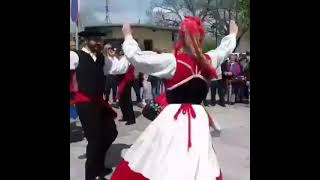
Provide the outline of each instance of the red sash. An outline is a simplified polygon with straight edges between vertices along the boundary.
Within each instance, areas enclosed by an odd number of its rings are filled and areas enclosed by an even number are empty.
[[[124,79],[120,82],[118,92],[118,98],[119,100],[124,92],[125,88],[128,82],[129,83],[131,80],[132,82],[135,78],[134,73],[134,68],[135,70],[134,66],[130,65],[127,72],[124,77]]]
[[[115,118],[117,117],[117,113],[113,110],[109,103],[105,102],[102,97],[100,98],[91,98],[85,95],[79,91],[77,91],[75,97],[75,98],[71,103],[72,105],[76,105],[77,103],[81,103],[92,102],[103,105],[107,110],[107,111],[111,113],[111,117],[112,115],[114,119]]]
[[[188,151],[190,147],[191,149],[192,144],[191,139],[191,118],[196,118],[196,114],[194,108],[193,110],[192,104],[186,103],[188,104],[181,104],[180,107],[174,116],[174,119],[177,120],[180,113],[182,112],[182,114],[187,114],[188,116]]]

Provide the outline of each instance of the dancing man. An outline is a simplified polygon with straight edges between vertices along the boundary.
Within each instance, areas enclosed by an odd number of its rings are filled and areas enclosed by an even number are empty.
[[[107,103],[103,101],[103,94],[105,86],[105,81],[103,69],[104,63],[104,57],[100,51],[100,47],[98,43],[104,34],[96,32],[83,31],[78,34],[86,39],[86,46],[81,49],[75,56],[78,56],[78,62],[73,63],[76,67],[76,75],[78,87],[78,91],[76,93],[74,103],[76,105],[80,120],[88,143],[86,151],[85,178],[87,180],[94,180],[98,177],[104,180],[104,176],[112,172],[113,170],[104,166],[106,152],[117,136],[118,134],[114,120],[117,115]]]
[[[126,24],[122,27],[125,40],[123,47],[124,54],[133,65],[137,71],[152,75],[166,80],[166,97],[168,104],[157,117],[145,130],[131,147],[123,156],[124,160],[119,164],[111,179],[112,180],[173,180],[177,179],[182,180],[222,180],[222,176],[215,152],[212,143],[209,128],[212,119],[200,104],[206,96],[208,91],[208,81],[217,77],[215,70],[235,48],[238,28],[234,21],[230,21],[230,34],[222,39],[221,43],[217,48],[206,53],[203,53],[201,48],[203,43],[205,33],[203,24],[198,17],[186,17],[180,25],[179,40],[173,53],[152,54],[141,51],[137,43],[132,36],[130,25]]]

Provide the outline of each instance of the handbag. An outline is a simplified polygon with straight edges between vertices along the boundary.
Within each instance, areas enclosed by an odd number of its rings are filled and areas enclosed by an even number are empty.
[[[148,119],[152,121],[158,116],[161,112],[168,104],[166,97],[166,93],[165,92],[163,93],[145,106],[142,111],[143,116]]]
[[[152,121],[159,115],[162,110],[162,108],[160,104],[156,102],[153,101],[149,103],[143,108],[142,113],[144,117]]]

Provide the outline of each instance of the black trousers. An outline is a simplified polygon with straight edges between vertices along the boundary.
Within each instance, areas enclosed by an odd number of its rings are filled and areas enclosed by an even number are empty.
[[[104,164],[106,152],[116,138],[118,134],[114,120],[110,114],[103,105],[98,104],[94,103],[80,103],[76,106],[78,111],[79,117],[86,137],[88,142],[86,150],[86,155],[87,157],[85,167],[85,174],[86,180],[94,180],[98,176],[102,174],[105,168]]]
[[[243,88],[245,84],[245,81],[239,80],[234,80],[230,83],[232,83],[232,94],[235,94],[235,99],[236,103],[238,101],[242,102],[243,96]]]
[[[133,81],[132,81],[128,83],[127,84],[123,93],[120,97],[119,101],[119,105],[122,113],[123,115],[123,120],[125,121],[134,123],[135,121],[135,115],[134,115],[132,99],[131,94],[131,89],[133,85]],[[120,81],[124,78],[124,75],[119,75],[118,77]]]
[[[160,86],[161,80],[159,79],[156,80],[151,80],[151,82],[150,80],[151,84],[152,98],[154,99],[158,96],[160,95]]]
[[[225,92],[224,83],[222,79],[214,81],[211,81],[211,103],[216,103],[216,90],[218,90],[219,99],[220,103],[225,103],[225,98],[224,100],[225,94]]]
[[[137,80],[136,78],[133,82],[133,88],[135,92],[136,96],[136,100],[137,102],[141,102],[142,100],[141,96],[141,92],[140,90],[142,86],[141,80],[137,78]]]
[[[118,85],[117,76],[115,75],[107,75],[106,78],[106,85],[105,90],[106,98],[107,102],[109,100],[109,96],[112,89],[112,91],[113,102],[116,102],[117,93],[117,89]]]

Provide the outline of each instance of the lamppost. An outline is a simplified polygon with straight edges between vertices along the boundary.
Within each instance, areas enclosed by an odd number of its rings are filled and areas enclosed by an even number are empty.
[[[215,32],[216,44],[216,48],[218,45],[218,26],[219,24],[217,18],[215,20],[215,25],[216,23],[215,28]],[[216,7],[217,13],[219,16],[218,2],[218,0],[216,0]]]

